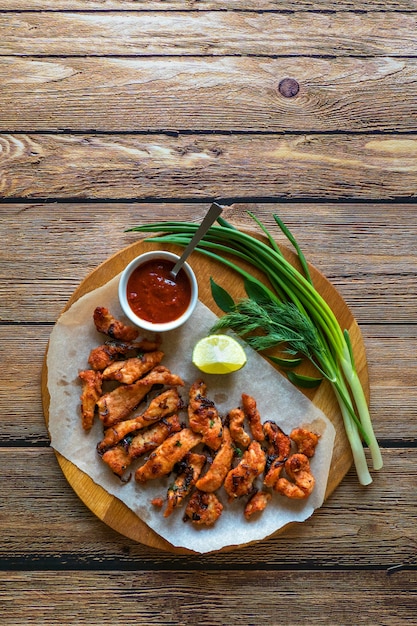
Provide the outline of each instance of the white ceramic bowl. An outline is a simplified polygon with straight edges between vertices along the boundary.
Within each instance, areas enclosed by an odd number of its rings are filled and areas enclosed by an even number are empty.
[[[196,277],[192,269],[188,263],[185,263],[182,268],[186,274],[190,283],[191,291],[191,296],[190,301],[186,309],[180,316],[173,320],[168,322],[156,323],[140,318],[132,309],[128,301],[127,294],[127,287],[129,279],[136,268],[149,261],[161,259],[171,261],[174,265],[180,256],[166,251],[152,251],[143,254],[137,257],[129,263],[123,271],[119,281],[118,292],[120,304],[124,313],[133,324],[143,329],[155,332],[164,332],[172,330],[180,326],[189,319],[194,310],[198,300],[198,286]]]

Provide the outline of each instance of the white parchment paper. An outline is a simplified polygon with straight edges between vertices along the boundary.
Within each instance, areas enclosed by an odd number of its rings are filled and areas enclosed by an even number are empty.
[[[204,375],[192,365],[191,354],[196,341],[207,334],[217,317],[200,301],[191,319],[179,329],[163,335],[161,349],[166,353],[162,363],[186,381],[186,388],[178,388],[185,401],[189,385],[202,377],[207,385],[207,394],[216,404],[221,414],[240,405],[242,391],[255,397],[263,421],[273,419],[288,434],[293,427],[305,425],[321,435],[311,467],[317,482],[314,491],[307,500],[290,500],[276,493],[264,512],[247,522],[243,516],[244,503],[240,500],[231,504],[218,492],[225,509],[213,528],[197,528],[183,521],[184,510],[180,508],[168,518],[163,518],[163,511],[152,506],[149,502],[155,497],[165,497],[168,484],[172,479],[150,481],[145,486],[137,484],[133,479],[124,484],[112,473],[96,452],[96,445],[102,438],[103,429],[98,419],[88,434],[82,429],[80,415],[80,400],[81,386],[78,377],[79,371],[88,367],[87,362],[90,350],[103,342],[103,336],[96,332],[93,321],[93,312],[96,306],[106,306],[118,319],[125,319],[119,305],[117,291],[119,276],[108,283],[84,296],[59,318],[51,334],[47,357],[48,375],[48,389],[50,394],[49,431],[53,448],[87,474],[108,492],[121,500],[155,531],[173,545],[204,553],[265,538],[289,523],[305,521],[323,503],[331,460],[335,435],[334,427],[322,412],[259,355],[245,345],[248,361],[244,368],[230,375]]]

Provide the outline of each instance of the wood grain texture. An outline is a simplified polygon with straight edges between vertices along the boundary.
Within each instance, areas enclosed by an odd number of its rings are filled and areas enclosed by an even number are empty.
[[[412,623],[417,596],[415,589],[417,578],[416,572],[401,571],[389,578],[385,572],[355,572],[343,571],[335,573],[317,572],[280,572],[278,582],[276,573],[255,570],[236,572],[232,585],[228,573],[221,571],[128,572],[124,571],[102,572],[79,572],[76,579],[69,572],[62,573],[57,577],[48,572],[9,573],[0,593],[4,608],[13,613],[9,624],[20,624],[26,613],[26,605],[31,605],[31,624],[61,624],[57,616],[61,614],[66,624],[125,624],[169,626],[192,626],[221,623],[243,626],[260,623],[277,624],[277,607],[291,606],[291,625],[305,624],[306,613],[310,624],[350,624],[352,614],[361,615],[361,625],[372,626],[378,623],[404,625]],[[179,598],[179,602],[171,602],[161,590],[169,589],[171,596]],[[77,597],[86,599],[82,608],[73,600]],[[357,589],[354,597],[345,591],[352,588]],[[326,615],[332,615],[332,622],[326,620]]]
[[[7,322],[29,323],[44,322],[52,324],[72,293],[87,274],[111,255],[138,239],[137,233],[125,233],[126,228],[158,219],[167,220],[175,216],[180,220],[201,221],[207,209],[207,202],[148,203],[144,202],[85,203],[81,200],[73,203],[36,203],[2,204],[0,208],[0,226],[4,243],[0,251],[0,320]],[[413,324],[416,320],[417,287],[416,283],[417,259],[413,252],[417,235],[417,213],[413,204],[393,204],[311,203],[236,203],[227,210],[231,219],[245,229],[254,226],[247,213],[251,209],[279,238],[279,233],[273,221],[273,212],[278,213],[295,234],[308,258],[340,291],[360,323],[387,325],[387,333],[390,325]],[[28,292],[27,285],[32,282],[35,286],[34,294]],[[282,236],[279,242],[286,243]]]
[[[329,8],[328,0],[103,0],[0,0],[0,235],[0,338],[3,380],[0,389],[0,474],[2,489],[0,512],[0,622],[6,624],[163,624],[233,624],[237,626],[291,624],[394,626],[415,623],[417,550],[415,534],[417,407],[416,366],[416,118],[416,0],[341,0]],[[248,208],[272,226],[272,210],[277,210],[296,235],[311,262],[335,285],[359,322],[366,348],[371,390],[371,411],[385,462],[370,488],[359,487],[353,468],[318,512],[305,523],[287,530],[285,534],[235,552],[203,556],[176,555],[145,546],[120,535],[93,515],[69,486],[48,443],[40,396],[42,359],[53,323],[79,283],[101,262],[136,240],[123,229],[133,224],[173,217],[200,222],[213,196],[235,201],[232,212],[242,228],[249,225]],[[301,87],[296,97],[286,98],[277,91],[280,80],[293,77]]]
[[[186,199],[222,197],[269,197],[279,199],[304,199],[319,198],[331,200],[367,200],[415,197],[417,173],[417,135],[392,135],[388,137],[369,135],[295,135],[187,136],[102,135],[89,133],[80,135],[70,134],[4,134],[0,136],[0,167],[4,168],[0,189],[3,197],[35,198],[150,199]]]
[[[284,55],[380,56],[385,55],[404,57],[417,55],[415,36],[417,28],[417,16],[413,13],[388,12],[372,13],[348,13],[336,11],[323,14],[306,12],[264,13],[246,11],[183,11],[177,12],[125,11],[118,12],[86,13],[28,12],[17,14],[0,14],[0,31],[4,34],[0,43],[0,54],[26,56],[29,45],[32,55],[104,56],[109,55],[161,56],[178,55],[186,56],[249,55],[269,56]]]
[[[80,131],[170,131],[193,130],[233,132],[237,131],[300,132],[369,131],[412,132],[416,130],[416,113],[415,80],[417,60],[413,58],[376,57],[371,59],[353,58],[314,58],[310,57],[282,58],[242,57],[94,58],[60,57],[36,58],[0,56],[0,81],[3,87],[0,102],[1,129],[11,131],[55,130],[70,129]],[[279,83],[288,76],[299,83],[299,93],[294,97],[283,97],[278,89]]]
[[[225,568],[232,572],[237,570],[294,568],[298,569],[349,568],[387,569],[393,566],[415,567],[417,556],[415,532],[415,513],[417,452],[415,447],[383,448],[384,470],[376,474],[373,484],[365,489],[359,485],[353,469],[318,511],[306,522],[287,529],[285,533],[232,552],[220,552],[204,555],[181,555],[145,546],[116,532],[91,513],[71,488],[58,466],[53,450],[47,447],[20,447],[18,451],[12,448],[0,448],[0,469],[3,508],[1,514],[2,540],[0,544],[0,565],[9,570],[18,567],[37,569],[50,569],[134,569],[202,569]]]
[[[329,12],[329,4],[324,0],[251,0],[249,8],[247,0],[184,0],[151,0],[147,1],[135,0],[0,0],[0,10],[17,11],[34,10],[71,11],[75,10],[90,11],[116,10],[121,11],[161,10],[168,11],[176,10],[189,11],[222,10],[277,11],[318,11]],[[403,11],[416,12],[415,0],[340,0],[337,4],[337,11]]]
[[[153,531],[125,505],[92,481],[90,477],[61,455],[57,453],[57,458],[62,470],[68,481],[85,504],[105,523],[130,538],[152,547],[163,549],[177,553],[191,553],[188,549],[177,549]],[[326,492],[326,498],[331,494],[347,473],[352,463],[352,457],[341,414],[335,397],[326,381],[316,389],[305,393],[314,403],[332,422],[336,430],[336,436]],[[343,299],[325,277],[312,267],[312,277],[316,288],[333,310],[342,328],[348,330],[355,359],[356,368],[367,396],[369,397],[369,388],[366,352],[358,325]],[[216,313],[222,314],[212,299],[208,277],[221,277],[221,284],[227,284],[228,293],[235,299],[243,297],[245,293],[240,277],[229,268],[198,253],[193,253],[188,260],[195,273],[199,287],[199,299]],[[128,263],[139,255],[149,250],[159,249],[158,245],[139,240],[110,258],[88,275],[71,296],[65,307],[65,311],[82,296],[105,284],[124,269]],[[45,418],[47,425],[49,420],[48,372],[45,359],[42,375],[42,395]],[[293,264],[297,265],[296,255],[284,247],[284,254]],[[180,254],[181,248],[173,246],[163,247]]]

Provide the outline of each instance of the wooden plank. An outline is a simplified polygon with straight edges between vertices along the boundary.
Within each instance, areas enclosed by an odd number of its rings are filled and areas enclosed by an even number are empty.
[[[206,199],[212,197],[266,197],[282,199],[370,200],[415,197],[417,175],[417,136],[396,134],[389,137],[374,135],[267,135],[219,136],[215,135],[171,137],[167,136],[67,134],[2,134],[1,139],[0,167],[5,171],[0,182],[2,197],[36,198],[147,199]]]
[[[70,204],[3,204],[0,208],[0,226],[5,244],[1,249],[0,284],[0,320],[30,323],[45,321],[52,324],[76,287],[86,275],[110,256],[138,239],[138,234],[124,232],[126,228],[154,220],[157,214],[162,220],[175,218],[200,222],[207,209],[207,203],[108,203],[88,204],[81,202]],[[415,324],[415,305],[417,294],[415,277],[417,270],[414,248],[417,235],[417,216],[414,205],[401,204],[320,204],[250,203],[233,205],[227,209],[228,218],[241,227],[254,228],[246,212],[251,209],[278,236],[272,215],[276,211],[293,231],[310,261],[336,285],[361,324]],[[34,292],[27,291],[28,284],[34,285]]]
[[[415,613],[417,572],[413,571],[401,571],[391,576],[379,571],[361,572],[319,572],[263,571],[256,568],[252,571],[159,571],[65,572],[10,572],[5,578],[0,591],[0,598],[8,624],[27,624],[29,605],[31,624],[49,625],[62,623],[69,624],[109,624],[166,625],[231,624],[238,626],[263,623],[277,624],[277,604],[291,608],[291,625],[303,625],[308,614],[308,624],[362,624],[366,626],[377,624],[395,624],[399,626],[413,623]]]
[[[277,624],[277,604],[291,608],[291,625],[303,625],[308,614],[308,624],[345,624],[358,623],[368,626],[376,624],[395,624],[399,626],[413,623],[415,613],[417,572],[413,571],[401,571],[391,576],[379,571],[361,572],[318,572],[264,571],[256,568],[252,571],[166,571],[58,572],[9,572],[2,585],[0,596],[8,624],[27,624],[29,605],[31,624],[47,625],[63,623],[68,624],[109,624],[166,625],[231,624],[238,626],[263,623]]]
[[[180,0],[149,0],[145,2],[136,0],[0,0],[0,10],[14,11],[37,10],[66,11],[80,10],[85,11],[93,11],[116,10],[121,11],[162,10],[166,11],[177,10],[190,11],[221,10],[248,10],[248,0],[188,0],[184,2]],[[408,11],[413,12],[417,9],[415,0],[339,0],[336,8],[330,10],[347,11]],[[329,12],[329,4],[324,0],[251,0],[250,11],[320,11]]]
[[[287,55],[306,56],[310,55],[363,56],[416,56],[415,33],[417,29],[417,15],[413,13],[388,12],[356,13],[333,12],[325,13],[260,13],[248,11],[211,11],[152,12],[142,11],[60,13],[32,12],[0,14],[0,31],[3,35],[0,45],[0,54],[26,56],[29,48],[31,55],[81,55],[136,55],[140,56],[161,55],[262,55]]]
[[[266,569],[296,564],[299,569],[327,567],[349,568],[405,566],[416,567],[415,519],[414,504],[417,493],[417,448],[383,449],[384,468],[374,475],[374,483],[366,488],[361,487],[352,469],[320,510],[304,523],[294,526],[283,534],[251,546],[227,553],[215,553],[202,556],[174,555],[169,552],[148,548],[113,531],[89,512],[64,479],[51,448],[0,448],[0,474],[2,486],[2,502],[7,514],[2,517],[2,542],[0,546],[0,557],[3,571],[17,567],[32,569],[43,566],[38,561],[40,554],[49,568],[68,563],[75,569],[136,568],[139,560],[143,569],[152,569],[224,567],[228,569],[252,569],[264,563]]]
[[[0,58],[0,118],[2,131],[55,131],[65,129],[81,131],[161,131],[286,132],[407,132],[415,131],[417,126],[417,102],[415,82],[417,59],[382,57],[372,59],[299,57],[295,58],[227,57],[111,58],[23,58],[9,56]],[[407,144],[399,154],[394,144],[384,149],[402,158],[401,168],[408,168],[408,159],[416,157],[414,147]],[[295,97],[287,97],[279,92],[279,85],[286,78],[296,81],[300,89]],[[278,158],[285,159],[288,153],[284,143]],[[17,139],[8,147],[11,151],[19,150]],[[36,150],[32,155],[33,164],[38,163]],[[348,167],[354,167],[356,159],[352,157]],[[301,145],[305,137],[298,137]]]

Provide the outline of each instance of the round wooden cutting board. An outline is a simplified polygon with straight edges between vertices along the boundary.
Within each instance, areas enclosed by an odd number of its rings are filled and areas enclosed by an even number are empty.
[[[88,476],[60,454],[56,453],[58,461],[67,480],[79,497],[94,514],[110,527],[129,538],[149,546],[183,554],[192,552],[189,550],[175,547],[155,533],[125,505],[91,480]],[[341,481],[353,463],[350,448],[345,433],[342,419],[337,402],[328,383],[324,381],[318,388],[301,391],[313,401],[334,424],[336,431],[336,436],[332,462],[326,494],[326,499]],[[335,313],[342,328],[349,330],[359,375],[369,400],[369,385],[365,349],[359,328],[351,312],[341,296],[331,283],[313,267],[309,267],[316,288],[327,301]],[[226,266],[198,253],[193,253],[188,260],[196,274],[199,285],[199,297],[202,302],[217,314],[222,314],[212,299],[209,282],[211,276],[235,298],[245,296],[241,277]],[[93,271],[77,288],[66,305],[64,312],[83,295],[103,285],[120,273],[129,262],[138,255],[149,250],[158,249],[159,245],[140,240],[114,255]],[[49,419],[49,394],[47,384],[48,375],[45,355],[42,373],[42,396],[45,419],[47,426]],[[282,248],[284,255],[296,266],[297,258],[288,248]],[[182,249],[174,246],[164,246],[164,248],[180,254]],[[299,372],[313,373],[308,368]]]

